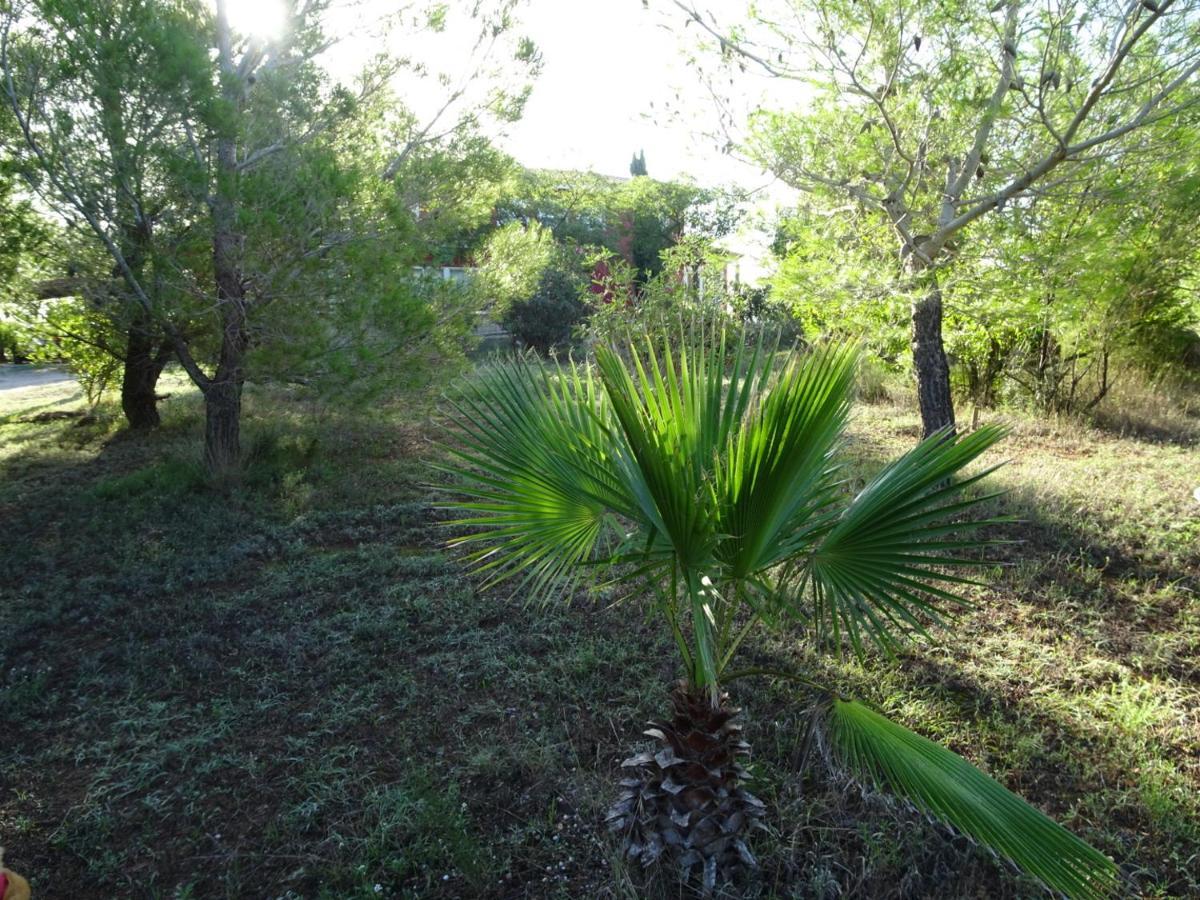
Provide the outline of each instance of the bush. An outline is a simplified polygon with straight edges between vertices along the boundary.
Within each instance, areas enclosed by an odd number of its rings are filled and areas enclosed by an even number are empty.
[[[870,354],[864,354],[856,371],[855,395],[858,400],[870,404],[885,403],[892,399],[888,386],[893,377],[886,364],[877,357]]]
[[[507,331],[521,344],[543,354],[548,354],[571,347],[578,328],[587,319],[588,309],[582,297],[585,286],[582,275],[562,266],[553,266],[543,271],[533,295],[527,299],[511,303],[505,313],[502,322]]]
[[[0,320],[0,363],[11,361],[20,362],[25,358],[26,354],[22,352],[22,336],[16,326],[11,323]]]
[[[784,346],[800,341],[803,337],[802,325],[785,303],[773,296],[770,286],[754,287],[738,284],[729,291],[729,304],[749,335],[762,335],[769,340],[777,340]]]
[[[663,270],[643,284],[637,285],[632,267],[619,261],[612,262],[594,313],[588,324],[589,335],[595,342],[620,343],[631,333],[679,333],[680,326],[698,322],[727,329],[730,334],[737,333],[753,343],[760,338],[786,346],[799,342],[803,336],[801,325],[787,306],[773,297],[769,287],[753,287],[733,281],[728,277],[729,256],[704,239],[689,239],[662,253]]]

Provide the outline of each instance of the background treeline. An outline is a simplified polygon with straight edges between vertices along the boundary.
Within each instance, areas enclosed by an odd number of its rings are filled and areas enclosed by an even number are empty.
[[[1084,413],[1095,409],[1122,382],[1152,383],[1177,392],[1200,380],[1200,298],[1196,276],[1200,262],[1200,176],[1196,130],[1177,128],[1162,136],[1174,152],[1152,166],[1095,162],[1068,185],[1018,201],[976,227],[975,240],[950,254],[941,269],[945,309],[944,332],[955,391],[961,401],[980,409],[1011,403],[1046,413]],[[774,295],[796,313],[809,334],[851,334],[864,340],[883,363],[897,372],[908,369],[908,323],[911,295],[886,222],[811,201],[779,216],[773,249],[780,263],[771,284]]]
[[[345,404],[411,386],[442,384],[476,346],[478,325],[498,321],[516,345],[547,353],[580,349],[626,328],[714,314],[807,342],[850,337],[872,350],[882,369],[914,378],[926,429],[954,423],[951,395],[974,410],[1013,403],[1047,413],[1094,414],[1135,381],[1187,394],[1200,376],[1198,114],[1195,39],[1186,8],[1145,10],[1114,18],[1090,7],[965,6],[953,15],[934,5],[828,5],[794,35],[774,32],[762,10],[727,35],[713,16],[695,18],[698,48],[712,43],[714,67],[736,79],[750,60],[772,78],[806,83],[804,102],[737,120],[720,104],[724,127],[742,130],[737,150],[798,190],[798,201],[764,220],[749,217],[751,199],[739,191],[653,177],[655,161],[637,153],[625,179],[568,171],[527,171],[497,148],[507,125],[519,117],[542,63],[537,46],[520,34],[513,0],[396,14],[415,46],[458,32],[474,47],[469,79],[449,80],[415,57],[379,55],[352,77],[331,76],[324,57],[338,42],[327,2],[290,3],[285,32],[269,40],[238,33],[225,9],[183,0],[39,0],[6,7],[0,18],[0,284],[0,358],[66,361],[94,404],[112,386],[132,429],[157,425],[161,373],[176,364],[206,399],[205,456],[214,472],[238,467],[241,392],[246,383],[283,382]],[[755,227],[773,231],[774,276],[760,286],[742,284],[731,237]],[[420,113],[405,101],[400,85],[417,85],[436,112]]]
[[[24,331],[24,354],[67,361],[94,400],[109,383],[119,383],[123,415],[134,430],[158,425],[159,379],[166,365],[176,362],[205,398],[205,461],[213,474],[236,471],[240,461],[241,397],[247,382],[281,381],[352,399],[426,381],[431,373],[461,358],[474,316],[461,291],[422,270],[422,264],[490,218],[509,162],[493,148],[493,138],[518,116],[541,62],[537,47],[517,33],[511,0],[460,7],[404,8],[378,27],[401,29],[415,41],[434,42],[453,29],[473,48],[466,78],[453,79],[414,56],[375,55],[352,77],[334,78],[324,60],[345,36],[329,29],[334,3],[287,4],[283,30],[270,38],[238,32],[226,2],[212,5],[181,0],[42,0],[5,5],[0,13],[0,144],[4,150],[5,316],[10,344]],[[404,83],[439,103],[432,114],[420,114],[397,96]]]

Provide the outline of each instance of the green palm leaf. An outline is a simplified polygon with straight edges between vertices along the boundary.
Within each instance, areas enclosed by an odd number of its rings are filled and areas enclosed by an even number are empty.
[[[1050,888],[1078,900],[1109,897],[1117,887],[1118,870],[1112,861],[954,753],[908,730],[859,703],[835,698],[826,714],[829,741],[835,756],[854,774],[896,793],[918,807],[1000,854],[1045,883]]]
[[[702,327],[682,336],[678,350],[673,349],[669,334],[647,339],[643,348],[629,344],[629,364],[612,348],[597,349],[597,367],[627,452],[618,454],[618,464],[639,506],[641,519],[670,543],[683,568],[698,569],[706,566],[717,542],[717,503],[712,472],[733,431],[739,428],[755,382],[763,377],[765,355],[737,350],[728,376],[725,370],[727,352],[724,333],[707,334]]]
[[[980,519],[955,523],[951,518],[998,495],[970,496],[968,489],[996,468],[992,467],[964,479],[955,476],[997,442],[1005,433],[1001,427],[985,427],[958,439],[936,433],[884,469],[855,497],[824,535],[816,549],[797,567],[798,588],[788,594],[798,596],[806,586],[811,586],[813,603],[812,618],[819,635],[838,643],[844,634],[859,657],[864,653],[864,635],[886,652],[892,652],[899,638],[912,632],[925,634],[922,617],[938,621],[947,607],[964,606],[964,601],[940,585],[973,584],[971,580],[947,572],[944,567],[979,565],[978,560],[953,556],[955,551],[980,547],[986,542],[956,537],[956,533],[965,532],[1000,520]]]
[[[519,587],[535,600],[570,586],[582,575],[581,565],[594,559],[606,531],[612,531],[611,514],[633,514],[633,503],[613,465],[612,440],[603,423],[605,413],[602,393],[586,370],[575,366],[543,367],[532,359],[519,359],[490,366],[461,387],[451,401],[457,411],[452,440],[443,447],[459,464],[438,467],[459,476],[458,492],[468,498],[448,504],[451,509],[471,514],[451,524],[472,525],[475,530],[450,542],[457,546],[484,545],[468,554],[468,559],[492,575],[492,584],[520,575]]]
[[[960,475],[1003,435],[1001,429],[985,428],[963,437],[933,436],[887,467],[848,503],[843,497],[834,456],[847,420],[857,354],[843,347],[777,355],[777,347],[727,347],[725,334],[696,329],[689,334],[651,336],[638,346],[598,349],[595,367],[543,365],[529,358],[493,365],[465,384],[452,399],[457,414],[445,447],[461,498],[448,504],[471,530],[453,540],[493,582],[513,579],[535,599],[569,587],[584,573],[616,567],[617,577],[641,580],[652,591],[683,657],[690,684],[713,692],[750,627],[792,614],[812,622],[818,637],[846,638],[860,656],[868,639],[890,652],[897,640],[961,601],[950,590],[969,581],[947,569],[976,563],[969,551],[985,543],[960,534],[991,520],[954,521],[992,495],[976,496],[971,487],[991,471]],[[829,745],[848,770],[889,788],[1074,898],[1102,897],[1117,884],[1114,864],[960,758],[859,705],[837,698],[827,710]]]
[[[858,354],[848,347],[832,347],[789,357],[781,374],[749,412],[743,427],[733,435],[717,473],[722,503],[722,530],[726,536],[720,555],[732,578],[743,578],[770,567],[795,554],[814,534],[835,496],[832,455],[842,435],[849,413]]]

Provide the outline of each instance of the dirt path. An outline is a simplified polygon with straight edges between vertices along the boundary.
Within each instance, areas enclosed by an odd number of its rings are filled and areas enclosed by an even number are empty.
[[[74,380],[70,374],[62,369],[54,366],[44,367],[36,367],[28,365],[1,365],[0,370],[0,391],[7,391],[40,386]]]

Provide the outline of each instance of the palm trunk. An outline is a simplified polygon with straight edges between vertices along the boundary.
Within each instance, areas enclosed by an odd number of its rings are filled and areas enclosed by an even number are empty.
[[[647,867],[667,856],[679,864],[685,879],[698,872],[702,896],[711,896],[716,886],[739,869],[758,865],[747,844],[750,832],[765,816],[765,805],[745,789],[750,746],[742,739],[741,728],[734,720],[739,710],[728,705],[728,696],[719,693],[715,703],[709,691],[682,684],[671,694],[674,715],[644,733],[660,742],[656,750],[640,752],[622,762],[622,792],[605,817],[611,831],[622,833],[625,857]]]
[[[942,338],[943,300],[936,273],[930,270],[919,268],[919,263],[913,262],[913,274],[920,274],[925,290],[912,304],[911,313],[912,335],[911,340],[918,399],[925,437],[941,429],[948,428],[952,434],[956,425],[951,391],[949,367]]]

